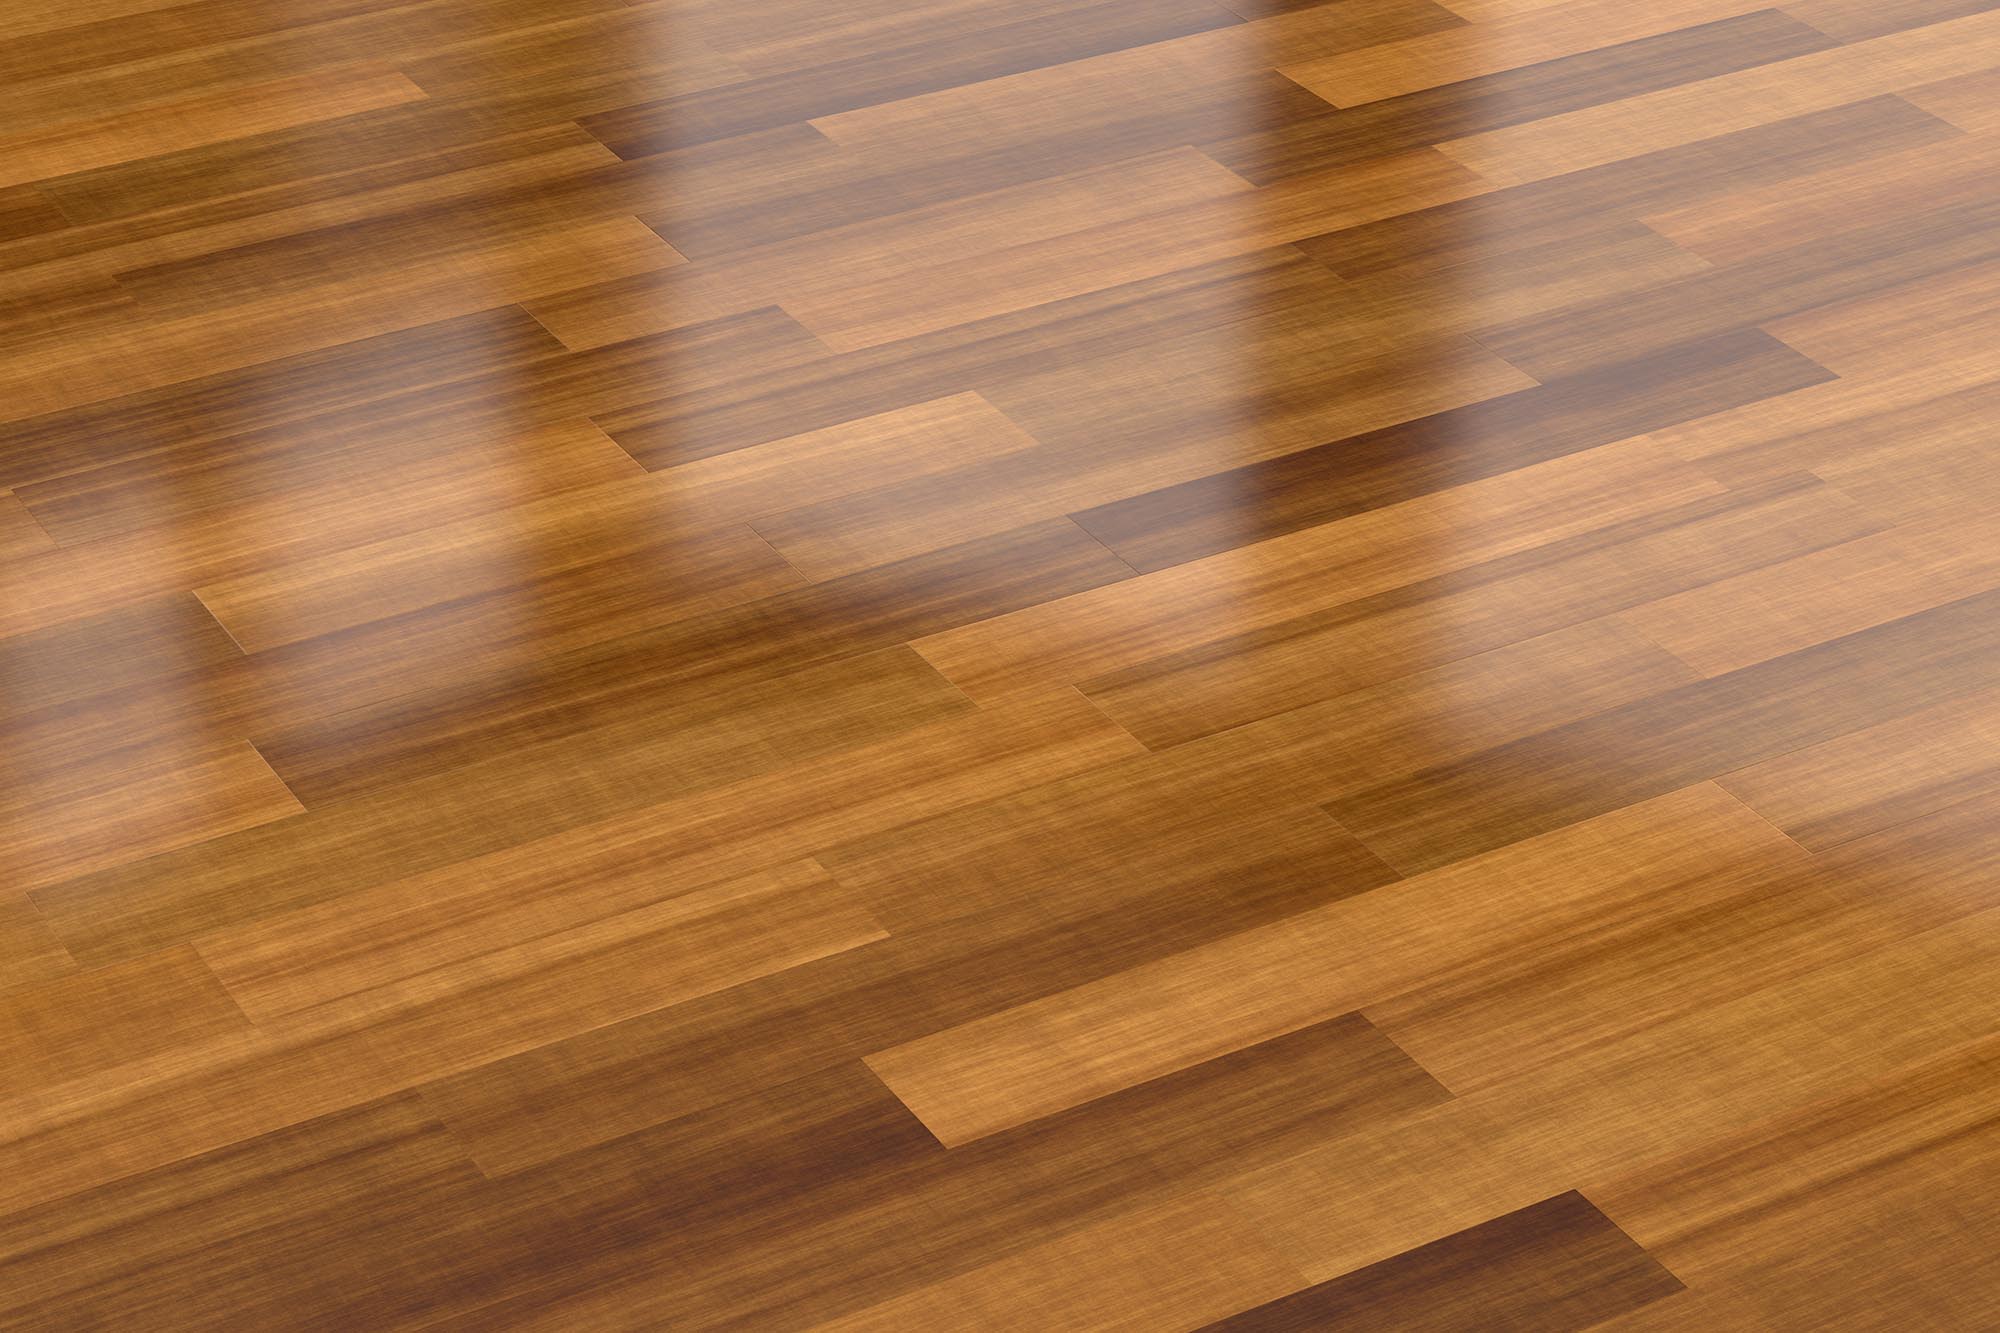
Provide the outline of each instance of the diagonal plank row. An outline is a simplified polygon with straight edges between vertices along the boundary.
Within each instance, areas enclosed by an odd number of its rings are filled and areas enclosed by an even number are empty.
[[[15,0],[0,21],[0,1320],[23,1328],[1982,1328],[2000,1319],[2000,465],[2000,6],[1978,0],[853,0],[313,0]]]

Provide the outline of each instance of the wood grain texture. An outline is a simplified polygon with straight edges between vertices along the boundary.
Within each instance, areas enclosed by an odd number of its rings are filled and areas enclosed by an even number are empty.
[[[1728,849],[1733,879],[1773,854],[1789,858],[1797,851],[1784,836],[1712,787],[1698,787],[1646,803],[1423,876],[1394,892],[1347,899],[873,1055],[870,1064],[946,1143],[971,1141],[1320,1017],[1356,1009],[1409,987],[1406,968],[1463,967],[1487,953],[1508,954],[1539,926],[1605,913],[1635,895],[1646,900],[1689,874],[1685,861]],[[1339,968],[1325,962],[1335,941],[1344,942]],[[1713,875],[1707,891],[1720,891],[1724,881]]]
[[[1579,1329],[1591,1327],[1683,1289],[1679,1281],[1584,1198],[1573,1191],[1206,1326],[1227,1333],[1337,1326],[1347,1322],[1384,1320],[1396,1328],[1445,1330],[1472,1326],[1513,1329]]]
[[[2000,7],[1983,0],[518,0],[17,0],[0,7],[0,1326],[161,1330],[1770,1329],[2000,1327],[2000,991],[2000,467]]]

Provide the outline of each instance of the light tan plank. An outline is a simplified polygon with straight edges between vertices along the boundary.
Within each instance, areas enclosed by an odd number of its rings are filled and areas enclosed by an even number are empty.
[[[1612,523],[1624,517],[1721,491],[1718,485],[1640,441],[1595,449],[1164,570],[918,641],[917,648],[956,684],[977,698],[992,698],[1024,686],[1084,680],[1170,652],[1223,638]]]
[[[1925,84],[1987,68],[2000,59],[2000,14],[1988,12],[1889,35],[1769,65],[1456,140],[1440,150],[1492,182],[1516,184],[1543,179],[1629,157]]]
[[[1804,857],[1798,847],[1719,789],[1703,785],[1390,886],[875,1054],[868,1063],[945,1144],[968,1142],[1398,993],[1427,976],[1545,949],[1591,921],[1689,909],[1692,894],[1719,896]]]
[[[2000,582],[2000,517],[1937,527],[1895,528],[1648,604],[1623,614],[1623,620],[1711,678],[1990,589]]]
[[[8,791],[0,804],[0,879],[15,888],[31,889],[298,814],[304,808],[249,742],[217,743],[205,747],[166,746],[132,756],[131,762],[109,773],[100,767],[80,772],[74,784],[57,776],[29,781]]]

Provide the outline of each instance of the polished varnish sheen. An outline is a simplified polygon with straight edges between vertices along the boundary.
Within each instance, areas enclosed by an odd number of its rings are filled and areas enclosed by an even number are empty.
[[[1992,1329],[2000,1323],[2000,5],[1983,0],[23,0],[19,0],[0,6],[0,1328],[36,1330],[1583,1330]]]

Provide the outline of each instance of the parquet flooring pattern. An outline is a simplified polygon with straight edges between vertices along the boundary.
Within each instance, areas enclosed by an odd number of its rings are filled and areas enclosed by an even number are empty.
[[[1992,0],[81,0],[77,0],[7,0],[0,23],[0,1317],[6,1329],[1982,1330],[2000,1327],[2000,14]]]

